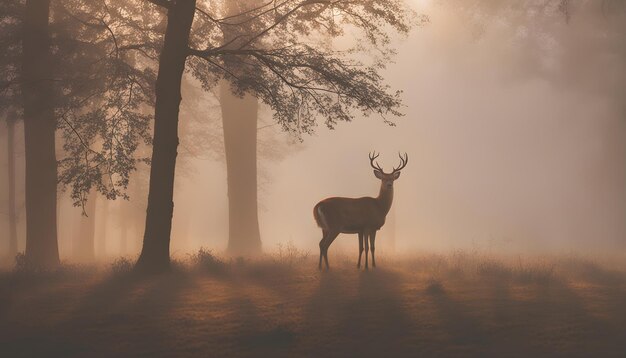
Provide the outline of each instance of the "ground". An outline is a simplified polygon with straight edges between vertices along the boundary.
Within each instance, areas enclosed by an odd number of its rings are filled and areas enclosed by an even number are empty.
[[[67,268],[51,273],[6,272],[0,278],[0,357],[45,356],[66,357],[195,356],[323,357],[460,356],[527,357],[532,356],[601,357],[624,357],[626,353],[626,272],[581,259],[563,258],[532,258],[516,261],[459,252],[447,255],[425,255],[398,259],[380,257],[377,269],[357,270],[354,257],[331,255],[331,271],[319,272],[313,257],[286,258],[274,256],[253,261],[234,260],[222,265],[205,252],[205,257],[191,263],[175,265],[174,272],[153,277],[137,277],[126,271],[128,262],[118,261],[112,269]]]

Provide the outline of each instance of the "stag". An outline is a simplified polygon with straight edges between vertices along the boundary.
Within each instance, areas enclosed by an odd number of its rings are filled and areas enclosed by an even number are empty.
[[[380,156],[374,152],[369,154],[370,164],[374,170],[374,174],[381,182],[379,194],[376,198],[370,197],[353,198],[333,197],[322,200],[314,207],[313,214],[318,226],[322,229],[323,236],[319,244],[320,250],[319,269],[322,270],[322,258],[324,259],[327,269],[329,269],[328,258],[328,248],[340,233],[351,234],[358,234],[359,244],[359,255],[357,267],[360,268],[362,255],[365,249],[365,269],[368,269],[368,252],[371,244],[372,267],[376,267],[375,260],[375,241],[377,231],[384,225],[387,214],[391,207],[393,199],[393,182],[400,177],[400,171],[408,164],[408,153],[403,156],[399,154],[401,164],[390,173],[385,173],[376,160]]]

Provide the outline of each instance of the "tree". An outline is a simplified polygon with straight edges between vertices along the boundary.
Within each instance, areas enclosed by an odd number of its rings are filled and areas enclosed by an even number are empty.
[[[208,93],[209,99],[197,82],[185,75],[183,83],[184,102],[181,107],[181,117],[186,119],[179,124],[181,144],[177,160],[176,186],[181,185],[179,178],[193,170],[185,160],[191,157],[202,157],[224,163],[227,173],[228,211],[233,213],[228,219],[229,229],[229,253],[233,255],[256,253],[261,247],[258,213],[262,208],[262,197],[264,184],[271,175],[264,167],[264,163],[283,159],[301,148],[300,143],[292,134],[280,131],[273,122],[270,112],[258,104],[258,99],[240,98],[232,94],[230,84],[226,81],[220,81],[219,85]],[[245,191],[246,202],[233,202],[233,197],[241,197],[241,191]],[[246,134],[245,138],[236,128],[243,125]],[[178,218],[174,217],[174,221],[187,222],[189,217]],[[239,208],[247,211],[243,219]],[[231,183],[232,178],[238,179],[236,184]],[[225,142],[233,146],[226,149]],[[183,235],[184,231],[179,230],[177,235]]]
[[[100,211],[97,222],[98,232],[94,237],[94,243],[96,255],[101,259],[106,258],[106,237],[110,223],[108,222],[109,218],[109,200],[100,200]],[[96,211],[95,204],[94,206],[94,214]]]
[[[19,90],[15,84],[17,77],[21,51],[21,45],[18,39],[18,34],[20,30],[20,26],[17,20],[21,15],[20,7],[14,2],[9,1],[0,3],[0,35],[0,47],[4,49],[0,54],[0,111],[6,119],[7,131],[7,151],[8,199],[9,243],[8,257],[13,258],[17,253],[17,213],[15,196],[16,192],[15,153],[16,141],[15,124],[22,114],[19,107],[20,95]]]
[[[221,78],[229,79],[233,92],[239,96],[252,92],[271,107],[277,121],[283,129],[301,133],[312,133],[318,115],[324,116],[327,127],[332,127],[339,121],[349,121],[353,118],[350,109],[360,109],[364,114],[377,113],[390,123],[385,115],[399,115],[399,93],[389,94],[378,72],[390,58],[389,39],[384,26],[389,26],[404,34],[411,28],[410,13],[399,0],[362,2],[315,0],[271,2],[240,14],[219,19],[203,9],[197,8],[194,0],[172,2],[159,0],[149,1],[167,9],[167,22],[156,85],[156,102],[152,162],[144,244],[136,268],[141,271],[157,272],[169,269],[169,248],[173,203],[174,176],[178,141],[177,131],[181,78],[185,69],[185,61],[191,56],[191,70],[208,90]],[[372,66],[365,66],[350,58],[347,53],[320,49],[304,43],[303,38],[314,32],[327,31],[334,36],[342,34],[340,25],[351,26],[362,29],[368,42],[377,49],[379,57]],[[225,43],[221,38],[224,26],[239,26],[243,31]],[[190,37],[194,15],[197,10],[204,20]],[[270,39],[272,47],[260,46],[259,42]],[[239,71],[235,74],[226,63],[238,66]]]
[[[229,223],[228,252],[234,255],[258,254],[261,250],[261,242],[258,213],[257,178],[257,149],[258,99],[254,96],[249,94],[239,97],[234,94],[229,81],[224,80],[220,82],[220,102],[222,113],[222,117],[227,176],[227,189],[229,212]],[[255,7],[254,2],[248,1],[239,1],[224,3],[226,16],[235,16],[240,13],[249,11]],[[235,39],[239,35],[232,26],[225,26],[223,30],[223,43],[227,44]],[[239,72],[236,64],[224,63],[234,74]]]
[[[97,196],[95,190],[93,190],[88,199],[84,208],[84,213],[80,217],[78,234],[73,237],[73,255],[75,259],[86,262],[93,262],[95,258],[95,244],[96,206]]]
[[[136,266],[137,270],[150,272],[161,271],[169,269],[169,250],[171,226],[174,206],[173,201],[174,176],[178,142],[178,115],[181,98],[181,81],[188,52],[188,42],[195,11],[195,0],[180,1],[160,3],[168,8],[167,19],[167,26],[165,31],[163,47],[159,61],[159,68],[156,83],[156,97],[153,142],[146,223],[143,248]]]
[[[261,241],[258,216],[257,189],[257,132],[258,100],[254,96],[247,94],[242,99],[232,94],[231,85],[228,81],[221,81],[220,86],[220,100],[223,126],[227,176],[229,215],[229,229],[228,252],[235,255],[258,254],[261,250]]]
[[[50,51],[49,18],[50,0],[27,0],[24,12],[24,20],[22,60],[22,92],[25,139],[26,183],[25,191],[26,197],[26,249],[25,254],[27,261],[34,265],[45,267],[57,266],[59,262],[56,222],[56,205],[57,165],[55,155],[55,141],[56,121],[54,113],[53,75],[50,70]]]
[[[34,266],[51,267],[59,263],[56,224],[57,170],[55,134],[58,124],[62,132],[64,153],[68,156],[59,160],[61,175],[57,178],[65,185],[72,184],[72,195],[76,205],[84,206],[92,186],[111,199],[122,194],[137,160],[133,156],[139,137],[149,142],[149,118],[137,112],[138,106],[151,100],[153,77],[148,68],[128,65],[132,59],[125,54],[133,48],[120,48],[106,20],[112,17],[106,5],[77,0],[49,1],[14,1],[2,2],[0,42],[6,50],[0,57],[2,63],[1,102],[12,102],[21,97],[24,124],[26,156],[26,210],[27,232],[26,257],[28,263]],[[106,138],[96,147],[96,138]]]
[[[16,188],[15,181],[16,177],[15,166],[15,161],[16,157],[15,152],[16,147],[15,142],[15,118],[7,118],[7,159],[8,164],[7,168],[8,182],[8,212],[9,238],[8,257],[13,258],[17,253],[17,246],[18,242],[17,233],[17,223],[16,200]],[[14,116],[15,112],[9,112],[9,116]]]

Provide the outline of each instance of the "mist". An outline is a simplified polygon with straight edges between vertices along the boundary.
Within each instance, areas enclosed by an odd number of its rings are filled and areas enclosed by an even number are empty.
[[[431,23],[413,31],[405,38],[397,38],[397,59],[384,73],[392,88],[402,88],[405,117],[393,118],[395,126],[389,126],[374,116],[339,124],[334,131],[320,126],[314,136],[305,137],[299,149],[279,160],[265,160],[259,148],[259,166],[268,178],[260,186],[260,226],[264,250],[291,240],[299,246],[315,251],[321,234],[312,217],[312,208],[319,200],[331,196],[376,196],[380,185],[369,167],[367,155],[372,149],[381,152],[380,164],[387,170],[398,164],[397,152],[409,152],[410,162],[397,183],[393,210],[396,217],[396,250],[443,250],[475,248],[521,252],[623,254],[626,243],[626,186],[626,146],[623,96],[625,81],[624,48],[601,49],[592,35],[580,36],[601,20],[615,26],[617,13],[605,20],[593,8],[574,14],[569,22],[556,16],[548,28],[500,15],[498,20],[475,24],[466,10],[456,8],[454,2],[430,2],[415,3],[417,10],[428,14]],[[205,246],[221,251],[227,246],[227,196],[223,161],[189,158],[194,173],[177,180],[173,246],[177,249],[177,229],[185,230],[191,247]],[[340,236],[335,245],[354,250],[356,238]],[[272,126],[258,131],[275,131],[275,140],[289,141],[289,137]],[[555,48],[529,48],[536,39],[551,43]],[[379,245],[387,245],[383,227]],[[266,119],[272,113],[261,112]],[[532,49],[537,55],[525,54]],[[618,51],[610,56],[605,51]]]
[[[626,3],[618,0],[283,0],[279,1],[135,0],[8,0],[0,6],[0,136],[0,357],[76,356],[258,357],[415,356],[464,357],[608,357],[624,355],[626,316]]]
[[[410,153],[410,162],[398,183],[394,201],[395,237],[388,250],[448,250],[458,248],[488,248],[516,252],[624,252],[626,241],[626,144],[624,90],[626,84],[623,35],[612,33],[624,16],[623,10],[607,16],[589,3],[567,18],[534,14],[532,6],[516,11],[486,2],[464,7],[453,1],[418,1],[411,6],[430,17],[427,24],[393,40],[398,49],[395,61],[383,72],[391,88],[402,89],[403,117],[387,118],[396,125],[391,127],[376,116],[359,117],[330,131],[321,124],[313,136],[304,136],[302,142],[272,124],[271,111],[262,106],[259,117],[266,125],[258,129],[259,219],[263,248],[269,251],[288,240],[303,248],[316,249],[320,234],[310,211],[317,201],[330,196],[376,196],[379,185],[367,163],[367,153],[373,150],[383,153],[380,160],[385,169],[398,164],[397,152]],[[181,133],[181,169],[177,172],[172,247],[173,253],[186,253],[202,246],[223,252],[228,241],[228,205],[219,113],[214,92],[182,102],[182,112],[193,119],[193,130]],[[139,191],[130,195],[130,204],[137,207],[128,252],[120,253],[119,221],[114,212],[107,221],[106,256],[139,252],[146,193]],[[60,200],[60,256],[71,258],[72,233],[80,221],[82,210]],[[117,211],[127,203],[98,204],[98,211]],[[348,250],[355,241],[344,237],[336,242]],[[6,166],[6,148],[2,147],[2,166]],[[337,40],[339,44],[352,42],[349,37]],[[199,145],[198,141],[208,138],[209,144]],[[387,245],[383,229],[381,245]],[[589,31],[599,25],[598,34]],[[5,189],[6,175],[0,178]],[[608,40],[598,43],[598,36]]]

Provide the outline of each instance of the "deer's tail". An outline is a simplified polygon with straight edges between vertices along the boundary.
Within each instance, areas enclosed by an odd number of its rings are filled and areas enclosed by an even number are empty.
[[[320,228],[324,228],[328,226],[327,225],[322,209],[322,206],[323,202],[319,202],[314,208],[313,211],[313,215],[315,220],[317,224]]]

